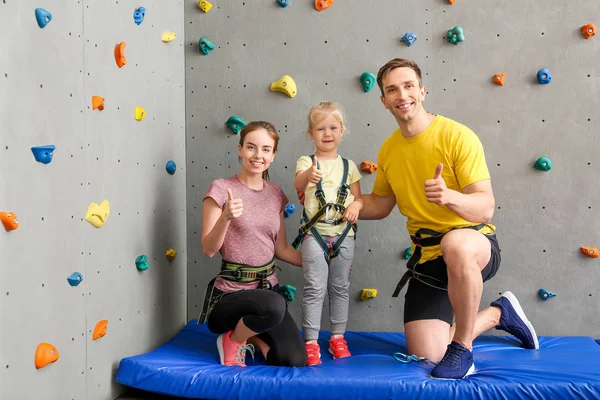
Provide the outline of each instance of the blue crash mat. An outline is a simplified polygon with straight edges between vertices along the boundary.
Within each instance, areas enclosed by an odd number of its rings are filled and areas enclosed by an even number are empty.
[[[404,364],[394,359],[393,354],[398,351],[407,353],[404,333],[378,332],[346,332],[346,338],[354,356],[334,361],[327,351],[329,332],[321,332],[319,341],[322,351],[322,365],[314,367],[292,368],[266,366],[263,357],[257,353],[254,360],[247,354],[247,368],[222,366],[219,362],[216,341],[217,335],[210,333],[205,325],[198,325],[193,319],[173,339],[151,352],[122,359],[116,377],[117,382],[135,388],[151,392],[187,398],[218,399],[306,399],[310,398],[333,399],[376,399],[407,398],[430,399],[450,398],[463,399],[600,399],[600,345],[592,337],[539,337],[540,350],[527,350],[519,347],[519,342],[511,336],[481,336],[474,344],[476,373],[461,381],[434,380],[428,376],[434,364],[424,362]]]

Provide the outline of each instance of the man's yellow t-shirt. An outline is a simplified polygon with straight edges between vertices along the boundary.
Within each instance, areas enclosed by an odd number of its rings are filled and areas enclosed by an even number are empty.
[[[338,189],[339,189],[343,173],[343,162],[341,156],[338,155],[337,159],[329,160],[318,159],[319,167],[323,175],[321,182],[326,202],[336,202]],[[316,184],[310,182],[305,192],[304,208],[309,219],[313,217],[320,209],[318,201],[315,195],[316,189]],[[322,236],[336,236],[341,234],[345,228],[346,224],[335,225],[323,223],[319,223],[315,226]],[[349,186],[361,179],[362,177],[356,165],[352,160],[348,160],[348,174],[347,183]],[[296,167],[296,173],[306,170],[312,167],[313,161],[309,156],[303,156],[298,159]],[[347,207],[354,201],[354,197],[348,188],[348,194],[344,206]],[[347,235],[354,236],[354,232],[351,228]]]
[[[407,229],[412,236],[420,227],[444,233],[453,228],[478,225],[464,219],[447,207],[428,202],[425,192],[425,181],[433,178],[438,164],[442,163],[444,167],[441,175],[448,188],[461,192],[463,188],[473,183],[490,178],[482,144],[474,132],[465,126],[444,116],[436,115],[432,123],[422,133],[406,139],[398,128],[384,142],[379,152],[377,169],[373,193],[380,196],[395,196],[399,211],[407,218]],[[440,246],[422,247],[421,263],[441,256]],[[495,225],[489,224],[479,231],[483,233],[495,233]]]

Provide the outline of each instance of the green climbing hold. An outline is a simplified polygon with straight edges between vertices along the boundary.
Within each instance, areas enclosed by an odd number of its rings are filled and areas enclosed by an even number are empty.
[[[376,81],[376,78],[374,74],[370,72],[365,72],[361,74],[360,79],[361,82],[363,87],[364,92],[369,92],[373,87]]]
[[[550,160],[546,157],[540,157],[534,164],[534,168],[538,170],[544,171],[548,171],[552,168],[552,164]]]
[[[145,255],[141,255],[136,258],[135,262],[137,269],[141,271],[146,270],[148,269],[149,265],[148,266],[147,256]]]
[[[456,45],[465,40],[464,32],[461,26],[454,26],[452,29],[448,30],[447,35],[447,41]]]
[[[199,41],[199,50],[205,55],[206,55],[215,48],[215,46],[211,41],[204,37],[202,37]]]
[[[281,285],[278,291],[285,299],[289,301],[293,301],[295,296],[296,288],[293,286],[287,284],[282,286]]]
[[[410,246],[406,248],[404,252],[404,258],[408,260],[409,259],[411,258],[412,254],[412,246],[411,248]]]
[[[226,122],[227,127],[235,134],[239,134],[241,130],[246,124],[246,122],[239,117],[235,116],[231,116]]]

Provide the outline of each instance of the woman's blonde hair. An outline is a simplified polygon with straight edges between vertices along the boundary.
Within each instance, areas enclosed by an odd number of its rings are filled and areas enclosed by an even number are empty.
[[[308,116],[308,128],[306,132],[309,136],[312,130],[316,124],[319,114],[329,114],[333,116],[340,124],[342,132],[346,132],[344,121],[344,116],[341,107],[336,103],[329,101],[321,102],[311,107]]]

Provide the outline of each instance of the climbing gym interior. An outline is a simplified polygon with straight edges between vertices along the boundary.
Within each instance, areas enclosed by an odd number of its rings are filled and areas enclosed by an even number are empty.
[[[596,0],[527,2],[458,0],[147,0],[1,0],[0,5],[0,107],[2,127],[0,131],[0,399],[127,399],[142,398],[363,399],[412,398],[511,399],[525,398],[600,399],[600,223],[595,214],[600,209],[599,108],[600,3]],[[320,101],[332,100],[343,106],[348,131],[339,152],[359,165],[362,193],[370,193],[376,176],[379,147],[398,125],[382,104],[375,78],[380,67],[395,56],[417,61],[427,88],[425,109],[463,123],[477,134],[484,147],[496,202],[493,220],[502,252],[501,270],[483,287],[482,308],[508,289],[517,296],[539,336],[539,350],[524,350],[512,336],[492,328],[473,343],[476,373],[461,381],[432,380],[430,362],[408,357],[402,321],[404,296],[391,297],[412,251],[405,217],[396,210],[382,221],[359,221],[351,283],[347,340],[355,349],[351,358],[335,360],[325,351],[322,366],[307,368],[270,367],[258,353],[245,368],[220,366],[215,334],[198,322],[208,283],[220,270],[220,256],[205,257],[200,246],[203,195],[213,179],[230,177],[240,170],[237,147],[241,127],[254,119],[273,122],[281,139],[269,176],[289,197],[285,220],[288,242],[297,235],[302,211],[293,183],[297,158],[315,151],[305,133],[309,108]],[[302,270],[278,261],[282,293],[297,324],[301,323]],[[321,348],[327,346],[329,324],[327,299],[322,317]]]

